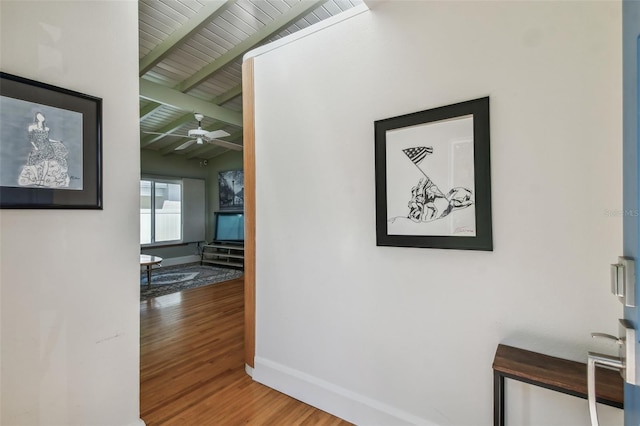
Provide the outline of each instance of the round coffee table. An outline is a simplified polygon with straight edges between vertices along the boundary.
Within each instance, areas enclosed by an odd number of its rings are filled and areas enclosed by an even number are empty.
[[[151,281],[152,265],[159,265],[163,259],[161,257],[150,255],[140,254],[140,266],[146,266],[147,272],[148,288],[152,287],[151,286]]]

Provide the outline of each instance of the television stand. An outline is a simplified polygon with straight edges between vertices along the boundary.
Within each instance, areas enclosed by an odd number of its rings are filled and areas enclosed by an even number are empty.
[[[214,241],[210,243],[202,246],[201,264],[211,264],[226,267],[239,268],[244,269],[244,242]]]

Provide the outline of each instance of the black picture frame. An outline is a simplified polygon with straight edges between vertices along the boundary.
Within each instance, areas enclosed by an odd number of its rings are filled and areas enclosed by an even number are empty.
[[[218,173],[219,205],[220,210],[225,210],[242,211],[244,207],[244,175],[243,170],[239,169],[240,170],[231,170],[223,171]]]
[[[475,250],[493,251],[491,201],[490,146],[489,96],[468,101],[375,121],[376,244],[382,246]]]
[[[102,99],[96,97],[6,73],[0,71],[0,209],[103,209],[102,192]]]

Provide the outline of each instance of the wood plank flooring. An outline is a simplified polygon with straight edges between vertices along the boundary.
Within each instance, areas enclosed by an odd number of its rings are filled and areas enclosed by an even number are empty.
[[[150,299],[141,303],[141,416],[148,426],[161,425],[199,426],[218,425],[312,425],[343,426],[349,423],[253,381],[244,371],[244,334],[243,279],[198,288]]]

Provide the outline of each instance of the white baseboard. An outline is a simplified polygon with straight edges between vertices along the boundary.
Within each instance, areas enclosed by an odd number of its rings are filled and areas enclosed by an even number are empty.
[[[421,418],[409,413],[315,377],[272,361],[259,357],[255,357],[255,363],[252,376],[254,380],[331,414],[358,425],[415,425],[438,426],[438,423]],[[435,417],[442,423],[446,423],[446,419],[434,412]]]
[[[245,364],[245,372],[251,377],[253,377],[253,368],[247,364]]]
[[[130,425],[127,426],[146,426],[146,424],[141,418],[136,421],[132,422]]]
[[[187,256],[184,256],[171,258],[167,258],[163,259],[161,263],[161,267],[172,266],[197,262],[198,262],[202,259],[199,255],[191,255]]]

